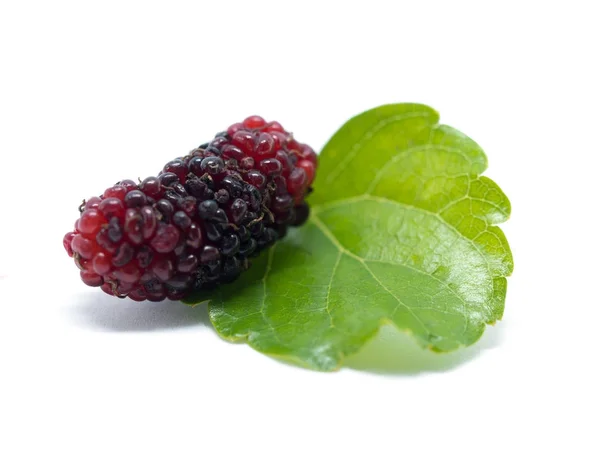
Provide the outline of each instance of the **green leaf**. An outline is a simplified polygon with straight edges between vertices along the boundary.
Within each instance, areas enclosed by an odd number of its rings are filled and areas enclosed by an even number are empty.
[[[513,262],[507,239],[496,225],[510,217],[510,202],[494,181],[480,175],[488,165],[485,155],[476,143],[455,129],[438,123],[438,114],[427,106],[415,104],[394,104],[373,109],[351,119],[331,139],[320,154],[318,175],[311,198],[312,213],[308,222],[255,261],[239,282],[223,287],[215,293],[208,307],[211,320],[221,336],[233,340],[245,340],[256,349],[318,370],[332,370],[340,366],[345,356],[357,352],[387,322],[412,335],[420,345],[442,353],[475,343],[488,325],[502,317],[506,290],[506,277],[512,272]]]

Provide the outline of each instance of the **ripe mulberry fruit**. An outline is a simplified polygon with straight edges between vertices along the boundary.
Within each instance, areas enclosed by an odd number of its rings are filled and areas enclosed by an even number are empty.
[[[85,284],[100,287],[108,294],[125,297],[138,301],[180,300],[194,290],[213,288],[219,284],[234,281],[249,265],[249,260],[284,236],[288,226],[299,226],[308,218],[309,210],[304,197],[310,192],[317,164],[316,154],[308,145],[300,143],[277,122],[267,122],[259,116],[252,116],[216,135],[212,141],[199,146],[187,155],[168,162],[157,176],[151,176],[138,183],[126,180],[106,189],[102,195],[90,198],[80,206],[81,215],[75,224],[75,230],[64,235],[63,243],[68,255],[73,257]]]

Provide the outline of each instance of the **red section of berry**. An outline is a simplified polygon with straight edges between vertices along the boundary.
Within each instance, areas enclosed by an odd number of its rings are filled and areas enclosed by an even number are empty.
[[[88,236],[93,237],[99,232],[103,224],[107,222],[103,214],[96,209],[87,209],[87,206],[86,209],[82,214],[80,218],[78,223],[77,230],[81,233]]]
[[[63,245],[68,254],[69,257],[73,257],[73,251],[71,247],[72,241],[76,233],[72,232],[67,232],[69,233],[66,233],[63,239]]]
[[[305,199],[315,175],[317,157],[311,147],[298,141],[277,122],[269,122],[258,116],[251,116],[218,134],[211,142],[194,149],[189,155],[169,161],[157,177],[148,177],[139,183],[127,179],[105,190],[102,196],[91,198],[80,207],[81,214],[75,225],[75,230],[64,235],[63,245],[69,256],[73,257],[85,284],[101,288],[107,294],[128,297],[136,301],[181,300],[193,289],[203,289],[234,280],[248,267],[251,258],[283,236],[288,226],[300,225],[308,218],[309,212]]]

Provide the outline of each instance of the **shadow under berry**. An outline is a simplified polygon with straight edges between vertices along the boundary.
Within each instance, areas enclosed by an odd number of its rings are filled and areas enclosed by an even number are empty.
[[[150,331],[197,326],[207,326],[212,328],[205,303],[192,307],[175,301],[151,302],[135,302],[128,299],[122,299],[109,296],[101,292],[90,292],[89,295],[83,296],[69,312],[74,322],[83,327],[111,331],[128,332]]]

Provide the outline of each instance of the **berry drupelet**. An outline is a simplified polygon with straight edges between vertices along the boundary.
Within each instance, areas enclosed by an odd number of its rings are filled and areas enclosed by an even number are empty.
[[[202,145],[185,156],[168,162],[157,177],[149,177],[138,183],[127,179],[109,188],[99,197],[93,197],[79,207],[81,214],[75,225],[75,230],[66,234],[62,242],[68,254],[73,257],[85,284],[100,287],[109,295],[127,296],[136,301],[180,300],[194,290],[212,288],[219,284],[234,281],[249,265],[249,259],[284,236],[288,226],[299,226],[308,218],[309,210],[305,200],[315,175],[318,158],[310,146],[298,142],[277,122],[267,122],[259,116],[252,116],[220,133],[210,142]]]

